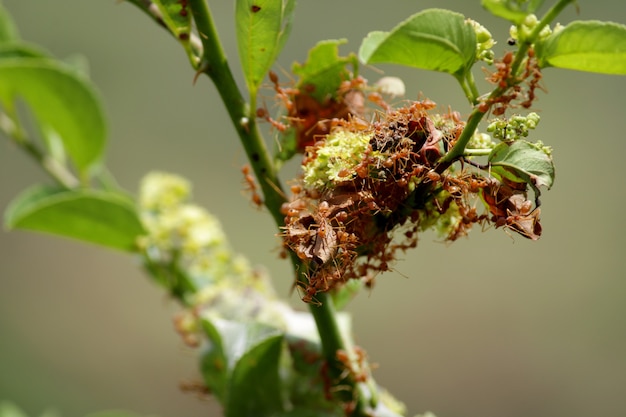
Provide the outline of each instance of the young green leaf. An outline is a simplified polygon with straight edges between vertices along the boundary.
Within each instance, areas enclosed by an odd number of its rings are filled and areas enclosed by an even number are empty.
[[[496,176],[507,179],[514,182],[520,182],[527,183],[538,193],[538,187],[543,186],[550,188],[553,184],[555,176],[555,171],[552,159],[547,153],[538,146],[532,143],[522,140],[516,140],[510,144],[505,142],[498,144],[491,152],[488,158],[491,173]]]
[[[256,324],[248,326],[255,332],[259,332],[263,336],[255,341],[240,358],[233,370],[230,383],[228,401],[226,405],[226,417],[265,416],[272,416],[284,409],[283,388],[279,372],[280,358],[283,351],[283,334],[277,331],[254,330],[254,327],[261,327]]]
[[[70,190],[54,188],[46,186],[36,186],[26,190],[13,200],[5,212],[5,226],[14,229],[25,229],[54,234],[129,252],[134,252],[136,238],[145,232],[137,215],[133,202],[123,195],[117,193],[91,190]]]
[[[327,387],[321,377],[325,361],[319,341],[312,341],[301,337],[288,334],[286,338],[291,360],[291,370],[292,376],[287,387],[289,391],[289,398],[294,407],[289,416],[307,416],[311,415],[330,416],[338,416],[345,415],[339,404],[333,402],[328,396]]]
[[[48,55],[38,46],[22,42],[7,42],[5,43],[0,43],[0,60],[4,59],[13,58],[43,58]]]
[[[533,0],[522,2],[515,0],[480,0],[483,7],[494,15],[503,18],[512,22],[515,24],[521,24],[527,15],[533,13],[543,4],[544,0]]]
[[[576,21],[569,24],[560,30],[554,32],[548,37],[536,45],[536,56],[541,67],[553,67],[599,73],[619,75],[626,75],[626,25],[611,22],[591,21]]]
[[[205,383],[215,397],[222,403],[224,403],[227,395],[227,383],[230,370],[228,366],[227,357],[224,348],[220,329],[213,320],[206,319],[202,321],[202,328],[210,343],[208,349],[203,353],[201,361],[201,371]]]
[[[328,103],[330,99],[336,99],[338,91],[342,82],[351,79],[358,68],[358,58],[353,54],[343,57],[338,55],[338,46],[346,42],[345,38],[340,40],[326,40],[318,42],[309,52],[307,61],[303,63],[293,63],[292,72],[299,77],[297,84],[298,89],[307,95],[300,95],[300,99],[307,101],[300,102],[299,108],[306,107],[302,103],[317,103],[321,105]],[[278,165],[292,158],[299,151],[298,140],[299,132],[291,126],[287,131],[282,132],[276,144],[275,159]],[[348,69],[349,64],[352,68]]]
[[[188,42],[191,29],[191,12],[187,8],[187,2],[182,2],[179,0],[152,0],[161,13],[162,19],[167,27],[177,39]]]
[[[24,100],[45,130],[54,130],[62,140],[65,150],[81,173],[85,173],[99,162],[104,150],[106,138],[106,126],[97,94],[89,82],[81,77],[75,71],[48,59],[22,58],[0,59],[0,103],[11,108],[16,98]]]
[[[173,0],[153,0],[152,2],[160,11],[163,21],[168,29],[183,46],[187,52],[189,56],[192,56],[190,41],[191,27],[191,12],[187,7],[187,1]]]
[[[204,354],[202,360],[202,371],[205,383],[226,407],[226,416],[255,415],[266,415],[278,412],[282,409],[282,387],[278,375],[279,357],[282,350],[283,333],[278,329],[257,323],[244,323],[215,319],[202,319],[203,329],[210,342],[210,346]]]
[[[307,60],[304,64],[295,63],[292,68],[293,73],[299,76],[298,87],[314,86],[314,90],[311,92],[311,96],[321,103],[327,99],[335,96],[342,82],[350,79],[352,72],[347,69],[347,65],[351,63],[353,71],[357,69],[358,63],[356,56],[352,54],[346,57],[339,57],[338,50],[339,45],[346,43],[345,39],[339,40],[326,40],[318,42],[309,52]]]
[[[462,78],[476,58],[476,34],[471,24],[460,14],[446,10],[438,9],[427,9],[412,16],[397,26],[389,32],[372,32],[363,40],[359,52],[359,57],[362,62],[371,64],[376,63],[390,63],[449,73],[458,78]]]
[[[236,0],[236,25],[239,53],[246,82],[251,95],[255,96],[259,86],[275,61],[286,41],[290,32],[293,12],[295,5],[295,0]]]

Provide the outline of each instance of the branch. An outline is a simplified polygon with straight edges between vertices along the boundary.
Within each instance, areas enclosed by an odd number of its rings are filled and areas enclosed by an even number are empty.
[[[204,50],[199,71],[209,76],[217,88],[261,186],[265,198],[264,202],[279,228],[284,225],[284,216],[281,212],[281,207],[286,198],[277,175],[276,170],[258,127],[254,110],[245,101],[234,79],[221,44],[208,6],[205,0],[190,0],[189,3]],[[319,332],[324,356],[338,378],[342,371],[336,356],[338,350],[349,351],[350,347],[341,333],[337,320],[337,316],[332,299],[324,294],[317,294],[321,305],[311,305],[310,310]],[[364,410],[366,395],[361,385],[348,379],[345,384],[351,386],[349,392],[359,390],[357,409]],[[292,252],[291,261],[300,281],[306,280],[302,263]]]
[[[200,64],[199,72],[204,73],[210,77],[218,91],[231,119],[262,189],[266,206],[279,227],[283,225],[284,217],[279,210],[286,199],[271,158],[256,122],[254,113],[250,109],[236,83],[221,44],[208,6],[204,0],[190,0],[189,3],[203,47],[204,52]]]
[[[440,164],[437,168],[437,172],[441,172],[464,154],[465,148],[472,137],[479,123],[488,111],[491,105],[497,98],[502,96],[510,87],[521,82],[517,77],[521,66],[531,46],[537,39],[543,28],[551,23],[567,5],[574,2],[574,0],[561,0],[550,9],[546,13],[533,29],[529,36],[521,42],[520,46],[511,65],[510,73],[511,77],[509,82],[505,88],[498,86],[491,92],[485,102],[489,105],[481,110],[481,106],[475,106],[462,133],[452,149],[440,159]]]
[[[8,115],[0,112],[0,130],[27,154],[48,174],[60,185],[69,189],[74,188],[80,185],[80,181],[64,166],[54,159],[47,155],[32,142],[24,130],[16,124],[15,119],[11,119]]]

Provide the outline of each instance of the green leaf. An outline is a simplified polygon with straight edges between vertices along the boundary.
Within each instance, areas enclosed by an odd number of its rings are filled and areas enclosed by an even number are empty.
[[[344,57],[338,55],[338,46],[347,42],[343,39],[339,40],[326,40],[318,42],[309,52],[306,63],[293,63],[292,72],[300,77],[296,85],[302,93],[310,96],[322,106],[329,98],[335,98],[342,82],[351,79],[358,68],[358,60],[354,54]],[[278,165],[292,158],[298,151],[298,130],[292,127],[280,135],[276,143],[275,160]],[[348,64],[352,64],[352,72],[347,68]],[[300,98],[309,99],[302,94]]]
[[[322,377],[325,361],[323,356],[320,341],[316,342],[292,335],[287,335],[286,339],[291,359],[291,368],[292,378],[287,386],[291,402],[295,409],[283,416],[331,416],[344,415],[340,405],[328,398],[327,387]]]
[[[246,82],[251,95],[255,96],[259,86],[275,61],[286,41],[290,32],[293,12],[295,5],[295,0],[237,0],[236,7],[236,23],[239,54]]]
[[[599,73],[619,75],[626,75],[626,26],[612,22],[590,21],[576,21],[570,23],[562,29],[553,33],[543,41],[536,44],[536,53],[540,67],[553,67]]]
[[[152,2],[160,11],[163,21],[172,34],[175,36],[189,54],[191,53],[190,35],[191,33],[191,21],[192,15],[191,10],[187,7],[189,2],[178,0],[152,0]]]
[[[16,26],[14,23],[12,18],[6,9],[5,9],[0,2],[0,43],[19,40],[19,34]]]
[[[255,342],[237,362],[231,376],[228,401],[226,405],[226,417],[253,416],[269,416],[284,410],[284,401],[282,395],[282,383],[280,379],[279,370],[280,359],[283,348],[283,335],[279,332],[262,332],[263,338],[257,338]]]
[[[465,20],[463,15],[446,10],[438,9],[428,9],[414,15],[394,28],[389,32],[372,32],[363,40],[359,52],[359,59],[365,63],[389,63],[449,73],[461,79],[475,61],[476,49],[476,34],[471,24]]]
[[[497,177],[506,178],[511,181],[527,183],[538,193],[538,187],[543,186],[550,188],[553,184],[555,176],[555,168],[551,157],[547,154],[538,146],[532,143],[522,140],[517,140],[511,143],[503,142],[497,145],[491,152],[488,158],[491,173]]]
[[[65,150],[81,173],[84,174],[98,163],[103,154],[106,138],[106,126],[97,95],[91,84],[73,70],[47,59],[21,58],[0,60],[0,102],[11,109],[15,98],[21,98],[26,102],[44,131],[55,131],[62,140]]]
[[[36,186],[28,189],[15,198],[5,212],[5,226],[14,229],[25,229],[55,234],[130,252],[135,251],[135,239],[144,232],[143,226],[137,216],[134,204],[127,197],[117,193],[92,190],[70,190],[41,186]]]
[[[346,57],[340,57],[338,53],[338,46],[344,44],[348,41],[342,38],[341,40],[326,40],[318,42],[309,52],[307,60],[304,64],[295,63],[292,68],[292,72],[300,77],[298,83],[298,87],[303,87],[312,86],[314,89],[309,94],[319,102],[322,103],[328,98],[335,97],[338,89],[343,81],[349,80],[353,74],[345,67],[350,63],[355,71],[358,66],[358,61],[355,55],[352,54]]]
[[[481,0],[481,3],[484,8],[494,15],[505,19],[517,24],[521,24],[528,14],[534,13],[543,4],[544,0],[533,0],[522,2],[518,0]]]
[[[203,328],[211,343],[209,348],[203,355],[201,368],[206,384],[225,407],[225,416],[270,415],[275,414],[283,409],[282,386],[278,372],[282,350],[283,332],[275,328],[257,323],[243,323],[216,319],[212,320],[204,319],[202,322]]]
[[[47,53],[45,52],[38,46],[22,42],[8,42],[0,44],[0,60],[4,59],[13,58],[43,58],[47,56]]]
[[[201,370],[205,383],[210,390],[219,400],[223,405],[227,394],[227,388],[228,376],[230,372],[228,365],[227,356],[223,344],[222,336],[219,328],[213,320],[202,320],[202,327],[210,343],[209,347],[203,354],[201,361]]]

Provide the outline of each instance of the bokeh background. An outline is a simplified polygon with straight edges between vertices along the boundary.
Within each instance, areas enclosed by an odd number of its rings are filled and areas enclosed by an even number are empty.
[[[556,185],[542,198],[543,237],[535,243],[499,230],[477,231],[452,245],[443,244],[433,235],[423,235],[418,248],[395,265],[397,272],[380,276],[373,291],[362,294],[350,305],[357,341],[378,365],[374,376],[415,413],[432,410],[440,417],[530,416],[573,417],[626,415],[626,256],[625,188],[623,174],[626,78],[547,69],[543,75],[548,94],[540,92],[536,106],[543,119],[533,137],[553,146],[557,170]],[[127,255],[50,236],[4,231],[0,233],[0,398],[14,401],[34,416],[51,407],[66,417],[109,408],[123,408],[147,415],[187,417],[221,415],[218,403],[179,392],[178,381],[197,379],[197,352],[185,348],[173,330],[170,317],[178,308],[140,270],[137,260]],[[25,39],[41,44],[59,58],[82,53],[89,61],[93,80],[99,88],[110,124],[108,165],[124,187],[136,191],[140,178],[152,168],[183,174],[195,183],[195,198],[220,218],[234,248],[270,270],[279,292],[288,298],[291,279],[289,265],[277,259],[275,231],[267,213],[255,210],[241,192],[244,156],[210,81],[202,78],[193,86],[193,74],[179,45],[131,5],[110,0],[3,0],[13,14]],[[283,69],[306,58],[308,48],[321,39],[348,38],[343,52],[355,51],[369,30],[387,30],[413,13],[429,6],[453,9],[485,24],[505,49],[508,25],[491,18],[476,1],[299,1],[292,34],[279,63]],[[466,114],[469,108],[451,76],[380,65],[385,74],[404,77],[410,99],[423,95]],[[34,163],[3,140],[0,144],[0,206],[4,209],[13,196],[32,183],[47,179]],[[620,1],[581,1],[578,15],[573,7],[561,16],[562,23],[578,18],[626,21],[626,9]],[[210,1],[234,70],[241,81],[233,28],[233,1]],[[379,75],[366,73],[372,81]]]

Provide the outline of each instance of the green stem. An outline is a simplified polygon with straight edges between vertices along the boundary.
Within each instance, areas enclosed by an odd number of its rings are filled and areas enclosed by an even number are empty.
[[[284,225],[284,216],[281,212],[281,206],[286,200],[278,179],[274,165],[258,127],[254,114],[255,109],[248,106],[236,84],[220,42],[209,8],[205,0],[190,0],[189,3],[203,46],[204,53],[201,62],[200,70],[208,75],[214,83],[223,101],[262,188],[265,199],[265,204],[279,228]],[[319,333],[324,356],[338,376],[342,370],[337,361],[336,352],[341,349],[349,351],[350,347],[341,333],[332,299],[324,294],[317,294],[321,305],[311,305],[310,309]],[[303,263],[292,253],[292,261],[295,271],[299,271],[297,280],[305,281]],[[359,402],[357,409],[363,410],[366,398],[365,391],[357,396]],[[353,381],[344,381],[355,390],[363,390]],[[254,102],[254,97],[250,100]]]
[[[207,3],[203,0],[190,0],[189,3],[204,50],[199,69],[210,77],[217,89],[246,152],[248,158],[263,191],[264,203],[278,226],[283,226],[284,218],[280,211],[281,205],[287,200],[282,189],[274,165],[258,127],[253,112],[246,103],[234,79],[220,41]]]
[[[487,148],[484,148],[480,149],[465,149],[464,151],[464,155],[467,156],[485,156],[490,154],[492,150],[493,149]]]
[[[476,106],[469,117],[467,123],[453,148],[439,160],[439,165],[448,166],[464,154],[465,148],[472,137],[480,122],[486,113],[479,110],[479,106]]]
[[[468,100],[473,104],[474,100],[474,96],[472,91],[470,87],[467,82],[466,78],[462,77],[455,77],[457,80]]]
[[[335,309],[333,299],[326,293],[320,293],[315,296],[321,304],[317,305],[312,305],[310,309],[315,321],[321,340],[323,354],[330,366],[332,379],[337,380],[343,371],[343,365],[337,358],[337,350],[343,350],[352,356],[354,347],[348,342],[348,338],[343,337],[337,318],[337,313]],[[358,383],[349,378],[341,382],[342,385],[348,385],[352,388],[346,393],[345,401],[356,400],[356,407],[353,416],[367,415],[367,409],[375,407],[378,400],[375,385],[370,379],[371,384],[363,383]]]
[[[330,367],[332,379],[338,380],[344,370],[343,365],[337,358],[337,351],[342,350],[352,355],[354,348],[351,343],[349,337],[344,337],[338,322],[338,315],[332,298],[326,293],[318,293],[315,297],[319,303],[310,305],[310,311],[316,324],[320,338],[323,355]],[[377,394],[375,385],[371,379],[365,383],[358,383],[350,379],[341,382],[342,385],[347,385],[351,387],[344,401],[350,401],[356,398],[356,407],[354,415],[366,415],[365,410],[375,407],[377,400]],[[309,284],[305,271],[305,267],[295,253],[290,252],[292,263],[295,271],[299,271],[297,279],[305,286]]]
[[[69,189],[74,188],[80,185],[80,181],[63,165],[46,154],[33,143],[20,125],[16,115],[11,115],[0,113],[0,130],[27,154],[49,175],[61,186]],[[11,109],[4,109],[9,111]]]
[[[469,90],[471,94],[472,95],[467,97],[471,100],[469,101],[474,105],[478,103],[479,92],[477,87],[475,81],[472,71],[468,71],[466,77],[466,82],[469,88]]]
[[[550,24],[563,10],[566,7],[571,3],[575,3],[575,0],[559,0],[554,6],[550,8],[533,29],[527,38],[522,40],[516,54],[515,59],[511,66],[511,75],[517,75],[531,45],[534,44],[543,28]]]

